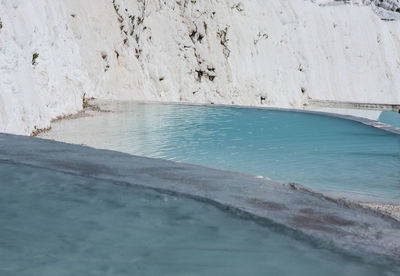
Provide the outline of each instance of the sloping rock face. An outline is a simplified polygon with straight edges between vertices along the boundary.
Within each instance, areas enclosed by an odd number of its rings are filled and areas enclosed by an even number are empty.
[[[398,0],[384,0],[386,1],[378,0],[365,0],[362,2],[366,3],[370,3],[378,7],[386,10],[400,13],[400,1]]]
[[[395,16],[398,1],[371,1],[336,1],[272,0],[268,1],[206,0],[151,1],[147,0],[63,0],[59,1],[39,0],[1,0],[0,5],[0,132],[29,134],[36,129],[47,128],[53,118],[80,111],[83,100],[92,97],[107,99],[175,101],[253,105],[263,105],[300,108],[311,99],[389,103],[400,103],[400,21],[387,20],[378,13],[383,10]]]

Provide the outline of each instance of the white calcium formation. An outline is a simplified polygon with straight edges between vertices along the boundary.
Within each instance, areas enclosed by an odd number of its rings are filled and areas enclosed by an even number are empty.
[[[36,129],[49,127],[51,119],[80,111],[84,98],[172,101],[274,106],[302,108],[310,99],[365,102],[400,103],[400,20],[399,0],[378,1],[274,0],[59,0],[0,0],[0,132],[29,134]]]

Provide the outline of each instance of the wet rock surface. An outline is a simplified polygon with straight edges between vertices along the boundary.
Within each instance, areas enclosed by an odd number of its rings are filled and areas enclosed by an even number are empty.
[[[299,231],[308,236],[346,250],[354,250],[387,256],[396,261],[400,261],[400,223],[391,217],[364,207],[359,204],[344,200],[335,200],[313,192],[297,184],[283,184],[247,175],[161,160],[134,156],[117,152],[102,150],[27,137],[0,134],[0,162],[11,164],[19,164],[52,170],[68,174],[80,175],[97,179],[139,186],[175,194],[179,194],[212,204],[250,218],[268,223],[283,225],[289,230]]]

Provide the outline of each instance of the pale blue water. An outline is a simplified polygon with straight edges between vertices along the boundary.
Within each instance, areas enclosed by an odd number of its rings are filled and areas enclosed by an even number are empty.
[[[231,276],[238,275],[312,275],[337,276],[400,275],[399,267],[373,256],[366,259],[356,252],[352,255],[343,254],[294,234],[288,235],[282,232],[282,228],[261,226],[250,220],[241,219],[232,214],[224,212],[212,206],[191,200],[112,182],[61,173],[34,167],[6,163],[1,161],[0,169],[0,276],[27,276],[100,275],[104,276],[133,275],[227,275]]]
[[[331,117],[302,113],[240,108],[130,103],[115,103],[105,107],[115,111],[114,113],[104,113],[96,116],[64,121],[55,125],[49,135],[67,141],[126,152],[133,154],[191,163],[217,168],[264,176],[277,180],[288,182],[297,182],[317,191],[364,200],[400,203],[400,136],[355,122]]]
[[[382,112],[378,119],[378,121],[385,123],[389,125],[396,126],[394,127],[400,128],[400,114],[397,112],[391,111],[393,112],[387,111],[383,111],[385,112]]]

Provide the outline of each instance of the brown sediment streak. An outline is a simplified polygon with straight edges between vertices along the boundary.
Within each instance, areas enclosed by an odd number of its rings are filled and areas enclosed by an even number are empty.
[[[101,109],[97,104],[93,104],[90,102],[96,99],[94,98],[84,98],[83,101],[82,107],[83,109],[75,113],[58,116],[56,118],[52,119],[50,123],[52,124],[58,122],[62,120],[71,120],[86,117],[90,117],[94,115],[92,114],[87,113],[90,111],[95,112],[100,112],[102,113],[107,112],[107,113],[112,111]],[[49,125],[51,126],[44,128],[36,128],[36,126],[32,132],[31,132],[30,136],[35,137],[43,133],[45,133],[51,130],[53,126]]]
[[[400,221],[400,204],[391,204],[381,203],[363,202],[359,202],[359,204],[366,207],[371,208],[374,210],[393,216],[396,219]]]

